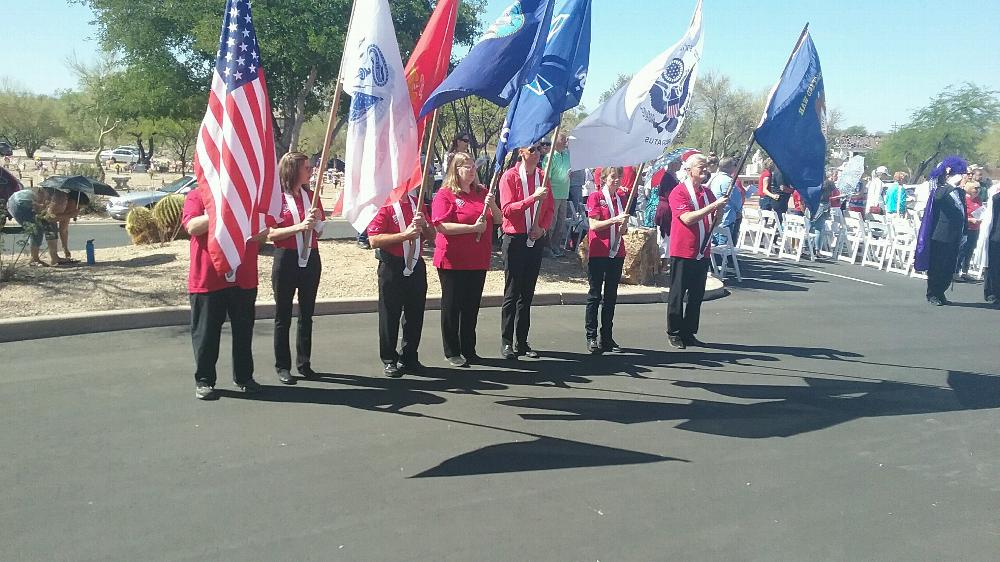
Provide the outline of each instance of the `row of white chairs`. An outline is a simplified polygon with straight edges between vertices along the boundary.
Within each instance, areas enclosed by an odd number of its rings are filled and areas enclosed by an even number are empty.
[[[920,220],[916,213],[909,211],[906,216],[887,216],[874,215],[867,220],[858,212],[850,211],[846,214],[837,208],[831,209],[829,216],[819,228],[812,228],[808,217],[786,213],[782,224],[774,211],[745,207],[738,239],[732,245],[735,250],[799,262],[804,255],[812,260],[821,257],[914,277],[926,277],[912,269]],[[982,279],[983,272],[974,262],[969,275]],[[728,249],[723,244],[718,253],[727,256]],[[716,266],[717,272],[724,276],[724,270]],[[735,254],[731,259],[735,263]]]

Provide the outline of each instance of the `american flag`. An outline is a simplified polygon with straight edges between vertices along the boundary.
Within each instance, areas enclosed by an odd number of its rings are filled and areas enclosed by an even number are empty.
[[[209,221],[209,252],[216,271],[231,274],[242,262],[247,240],[261,230],[261,213],[276,217],[280,212],[280,190],[278,182],[271,109],[249,0],[227,0],[207,110],[199,133],[194,161],[194,166],[199,186],[208,188],[203,193]]]

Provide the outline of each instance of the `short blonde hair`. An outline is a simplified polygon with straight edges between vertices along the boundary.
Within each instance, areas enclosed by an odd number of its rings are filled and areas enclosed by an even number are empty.
[[[298,181],[298,174],[302,162],[306,162],[310,159],[307,155],[301,152],[290,152],[281,157],[279,164],[279,179],[281,188],[283,192],[291,192],[295,186],[294,183]]]
[[[612,172],[616,173],[617,177],[621,179],[623,175],[623,167],[606,167],[601,170],[601,176],[602,184],[606,184],[607,181]]]
[[[894,181],[901,183],[907,179],[908,175],[906,172],[900,171],[898,171],[894,173],[893,177]]]

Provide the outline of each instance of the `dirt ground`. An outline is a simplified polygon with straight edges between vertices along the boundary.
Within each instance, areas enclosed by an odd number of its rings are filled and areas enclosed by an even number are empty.
[[[0,319],[79,312],[181,305],[187,305],[188,242],[182,240],[163,245],[133,246],[96,251],[96,265],[80,264],[56,268],[18,266],[15,280],[0,284]],[[323,270],[318,299],[347,297],[377,297],[377,262],[372,251],[360,248],[351,241],[320,241]],[[577,257],[569,257],[544,260],[537,292],[587,291],[586,275]],[[259,301],[273,301],[270,277],[272,259],[267,246],[259,257]],[[503,273],[499,255],[495,253],[492,266],[487,278],[484,294],[503,294]],[[424,257],[430,269],[428,277],[430,295],[440,295],[440,285],[428,252]],[[622,285],[620,293],[640,291],[648,288]]]

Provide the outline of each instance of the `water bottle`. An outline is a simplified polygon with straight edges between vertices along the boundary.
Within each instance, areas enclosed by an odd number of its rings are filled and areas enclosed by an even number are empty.
[[[86,240],[86,247],[85,245],[86,253],[86,263],[89,265],[95,265],[95,254],[94,239]]]

